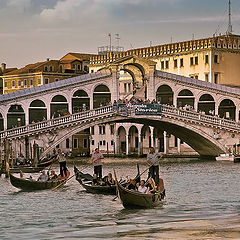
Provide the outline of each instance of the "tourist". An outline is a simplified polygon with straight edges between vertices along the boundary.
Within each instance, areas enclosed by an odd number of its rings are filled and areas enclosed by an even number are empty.
[[[148,154],[147,155],[147,161],[150,166],[149,169],[148,179],[150,177],[152,177],[155,181],[157,185],[159,181],[159,157],[161,156],[160,153],[155,153],[155,149],[152,147],[151,147]]]
[[[115,180],[113,178],[111,173],[108,173],[108,177],[107,175],[106,181],[107,185],[111,185],[110,186],[115,184]]]
[[[44,169],[38,179],[38,181],[43,182],[49,181],[48,180],[48,176],[45,172]]]
[[[57,179],[58,177],[54,170],[51,170],[51,174],[49,176],[49,180]]]
[[[136,190],[136,181],[134,179],[130,179],[130,181],[128,185],[127,184],[127,189],[130,190]]]
[[[67,173],[66,160],[65,154],[60,150],[62,149],[58,149],[57,159],[60,165],[60,173],[61,177],[67,177]]]
[[[98,179],[102,179],[102,159],[104,158],[102,154],[103,153],[100,153],[98,148],[96,148],[94,153],[93,153],[91,158],[93,166],[94,166],[94,174],[96,174]]]
[[[140,186],[138,187],[138,191],[142,193],[146,193],[148,189],[147,188],[145,185],[145,181],[143,180],[140,181]]]
[[[151,176],[148,180],[147,188],[147,192],[148,194],[151,193],[155,193],[157,190],[157,188],[154,180]]]

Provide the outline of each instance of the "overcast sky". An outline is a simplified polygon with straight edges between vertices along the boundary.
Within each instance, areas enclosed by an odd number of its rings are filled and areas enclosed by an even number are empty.
[[[113,43],[117,43],[114,39],[116,32],[120,35],[120,45],[127,49],[143,47],[149,46],[151,41],[153,45],[157,45],[171,42],[171,37],[173,42],[188,40],[192,39],[194,34],[195,39],[212,36],[215,32],[220,33],[225,33],[227,28],[228,14],[228,0],[0,0],[0,63],[5,62],[8,67],[21,67],[27,64],[45,60],[47,58],[54,59],[58,59],[70,52],[97,53],[97,46],[109,45],[109,40],[108,33],[112,33]],[[240,34],[240,0],[232,0],[232,17],[234,33]]]

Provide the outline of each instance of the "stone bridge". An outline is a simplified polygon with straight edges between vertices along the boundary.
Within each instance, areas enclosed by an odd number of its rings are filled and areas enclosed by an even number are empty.
[[[0,112],[1,116],[0,127],[2,131],[0,135],[1,140],[6,139],[11,140],[15,153],[19,152],[19,144],[27,136],[32,144],[35,142],[43,148],[42,155],[43,156],[65,139],[78,132],[95,125],[113,122],[124,122],[139,123],[166,131],[176,136],[196,150],[200,155],[211,156],[216,156],[222,153],[227,153],[234,144],[239,144],[240,134],[239,116],[240,98],[240,90],[159,71],[155,71],[155,63],[135,56],[130,56],[116,62],[109,63],[107,67],[96,72],[57,82],[23,90],[0,96]],[[119,98],[126,82],[121,79],[121,71],[126,71],[132,77],[138,71],[142,73],[134,78],[125,92],[126,96],[134,95],[151,101],[155,99],[162,107],[162,116],[139,116],[135,114],[133,106],[129,106],[129,112],[126,117],[113,110],[111,105],[103,106]],[[133,72],[133,68],[138,69]],[[142,88],[143,92],[139,93]]]

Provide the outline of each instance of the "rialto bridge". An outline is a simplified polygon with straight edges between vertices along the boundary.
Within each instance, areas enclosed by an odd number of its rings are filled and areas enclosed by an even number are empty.
[[[0,124],[1,130],[0,134],[1,140],[9,139],[16,155],[20,152],[19,147],[26,137],[31,144],[37,143],[42,149],[42,156],[48,153],[59,144],[82,130],[89,129],[95,126],[116,123],[130,123],[137,126],[145,126],[150,132],[149,145],[156,146],[162,132],[173,135],[189,145],[201,155],[214,156],[231,151],[232,147],[240,142],[240,126],[239,122],[240,112],[240,90],[224,86],[218,85],[155,70],[155,62],[145,60],[135,56],[129,56],[112,63],[96,72],[52,83],[7,94],[0,96],[0,109],[1,119]],[[162,115],[136,115],[133,106],[129,107],[128,114],[120,114],[111,106],[114,101],[121,97],[129,98],[133,96],[151,101],[155,99],[158,103],[162,104]],[[143,146],[142,131],[137,127],[135,140],[140,153]],[[114,144],[114,150],[118,152],[120,142],[119,138],[121,124],[119,124],[119,129],[112,129],[115,133]],[[126,134],[126,152],[128,155],[131,128]],[[122,72],[127,72],[131,80],[122,77]],[[1,142],[1,150],[5,145]]]

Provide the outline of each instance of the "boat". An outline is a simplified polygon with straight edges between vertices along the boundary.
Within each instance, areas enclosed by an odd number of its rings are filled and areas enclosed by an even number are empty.
[[[159,191],[153,194],[154,193],[142,193],[135,190],[130,190],[124,187],[117,179],[115,173],[115,178],[118,196],[122,203],[125,208],[152,208],[157,206],[161,203],[165,196],[165,191],[164,187]]]
[[[45,158],[38,163],[36,167],[29,165],[20,165],[9,168],[11,174],[12,173],[19,173],[21,172],[26,173],[30,173],[39,172],[45,168],[51,165],[56,159],[56,158],[57,157],[53,156],[49,158]]]
[[[76,166],[74,166],[74,170],[76,178],[76,179],[81,185],[85,190],[86,188],[86,192],[90,193],[99,194],[116,195],[116,185],[93,185],[92,183],[93,177],[89,174],[85,174],[80,171]]]
[[[42,182],[34,180],[31,178],[23,178],[14,176],[11,172],[9,175],[10,175],[10,181],[13,186],[20,189],[24,191],[31,191],[40,190],[51,189],[56,187],[61,184],[63,185],[69,177],[70,173],[68,171],[68,175],[66,178],[50,180],[51,181]]]

